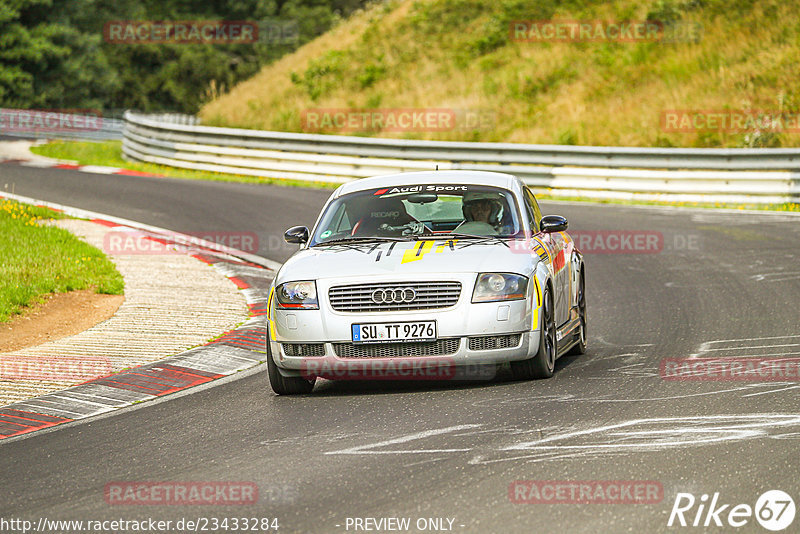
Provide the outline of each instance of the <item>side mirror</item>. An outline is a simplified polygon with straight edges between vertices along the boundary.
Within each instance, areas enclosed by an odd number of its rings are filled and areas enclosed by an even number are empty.
[[[299,244],[303,244],[308,242],[309,236],[309,231],[307,227],[303,226],[296,226],[286,230],[284,234],[284,238],[287,243]]]
[[[541,221],[541,228],[542,232],[549,233],[566,231],[568,227],[568,222],[565,217],[558,215],[549,215],[543,217]]]

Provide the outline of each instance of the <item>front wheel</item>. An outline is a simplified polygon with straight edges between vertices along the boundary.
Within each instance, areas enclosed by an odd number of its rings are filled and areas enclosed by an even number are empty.
[[[511,362],[511,368],[514,378],[518,380],[528,380],[534,378],[550,378],[553,374],[557,350],[556,331],[552,295],[550,289],[546,285],[544,293],[540,327],[539,346],[535,356],[526,360]]]
[[[272,357],[269,334],[267,334],[266,348],[267,356],[267,366],[270,385],[274,392],[279,395],[288,395],[310,393],[314,386],[316,379],[308,380],[302,377],[284,377],[280,372]]]

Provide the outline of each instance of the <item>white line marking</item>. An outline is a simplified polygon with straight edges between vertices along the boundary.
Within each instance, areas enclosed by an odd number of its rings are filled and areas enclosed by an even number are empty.
[[[618,429],[622,429],[641,424],[657,424],[673,422],[701,423],[734,418],[751,419],[758,416],[699,416],[695,417],[686,417],[637,419],[619,423],[547,437],[536,441],[520,443],[506,447],[500,450],[534,450],[542,447],[545,443],[613,431]],[[641,448],[643,444],[608,443],[608,444],[565,445],[557,446],[561,449],[603,449],[626,448]],[[674,445],[687,443],[677,439],[682,432],[691,433],[695,430],[685,428],[670,428],[669,430],[648,432],[674,436],[675,440],[660,443],[664,445]],[[613,432],[609,435],[620,436],[628,436],[646,432],[621,431],[623,432]],[[767,425],[760,417],[755,425],[742,425],[738,428],[744,429],[750,426],[757,427]],[[742,430],[745,436],[758,435],[754,431]],[[723,427],[719,429],[708,428],[708,432],[719,432],[730,427]],[[800,416],[794,416],[793,422],[800,424]],[[712,439],[701,441],[705,443],[718,440]]]
[[[737,350],[744,350],[766,348],[792,347],[796,346],[800,346],[800,343],[794,343],[792,344],[786,344],[764,345],[746,346],[736,347],[732,347],[712,348],[706,349],[706,352],[716,351]]]
[[[775,437],[771,432],[777,429],[793,430],[800,426],[800,414],[750,414],[746,415],[727,415],[638,419],[582,430],[565,432],[533,441],[519,443],[498,449],[497,453],[516,451],[528,451],[532,454],[488,459],[486,454],[475,456],[468,462],[473,465],[518,460],[536,462],[562,458],[577,458],[626,452],[651,452],[680,447],[707,445],[718,442],[747,440],[756,438]],[[647,425],[654,425],[652,429],[636,429]],[[590,440],[583,443],[579,440]]]
[[[36,404],[32,404],[29,402],[22,402],[11,405],[14,409],[19,409],[23,411],[30,411],[35,414],[52,416],[57,417],[66,417],[72,419],[79,419],[87,416],[83,413],[70,411],[62,408],[58,408],[48,405]],[[29,401],[42,401],[43,397],[37,397]],[[55,412],[66,415],[54,415],[49,412]]]
[[[715,359],[719,358],[740,359],[745,360],[749,358],[758,358],[777,357],[774,361],[783,361],[783,357],[794,355],[800,355],[800,352],[781,352],[777,353],[748,354],[741,355],[719,356],[711,356],[707,357],[703,356],[696,356],[691,359]]]
[[[728,350],[743,350],[748,349],[781,347],[800,346],[800,344],[788,344],[752,345],[747,345],[727,347],[720,347],[712,348],[712,345],[727,343],[736,344],[759,342],[766,342],[773,340],[787,341],[800,339],[800,335],[783,335],[781,336],[773,336],[750,338],[728,339],[705,341],[701,343],[696,352],[690,355],[688,359],[694,359],[699,357],[706,352]]]
[[[773,436],[771,437],[774,439],[800,439],[800,432],[793,432],[791,433],[781,434]]]
[[[776,282],[787,281],[796,279],[800,276],[800,272],[776,272],[774,273],[769,273],[753,275],[750,278],[755,281],[767,281]],[[785,278],[770,278],[768,281],[768,277],[787,277]]]
[[[103,166],[89,165],[81,166],[78,170],[82,172],[92,173],[99,174],[114,174],[124,169],[115,167]]]
[[[796,385],[793,385],[788,387],[780,389],[761,392],[744,395],[741,397],[749,397],[762,395],[775,393],[789,390],[796,389],[800,386]]]
[[[65,396],[59,395],[60,391],[59,392],[51,393],[49,396],[52,398],[60,399],[69,402],[70,404],[75,403],[82,403],[87,405],[96,407],[99,409],[106,411],[116,409],[116,406],[109,405],[104,403],[95,402],[84,398],[76,398],[72,396]]]
[[[728,389],[696,393],[669,396],[646,398],[637,398],[619,399],[594,397],[580,398],[568,394],[537,397],[534,401],[538,403],[545,402],[557,402],[561,403],[572,402],[613,403],[654,402],[708,396],[743,391],[766,387],[782,386],[791,383],[776,383],[750,383]],[[534,402],[528,397],[519,397],[500,401],[492,400],[493,403],[512,404],[517,402],[526,403]],[[482,401],[472,404],[478,407],[482,406],[486,403]],[[771,393],[771,390],[763,393]]]
[[[325,452],[326,455],[341,454],[406,454],[429,453],[460,452],[467,452],[472,449],[428,449],[414,450],[392,451],[377,451],[365,450],[386,446],[404,443],[429,437],[482,426],[479,424],[466,424],[432,430],[424,431],[392,439],[370,444],[334,451]]]

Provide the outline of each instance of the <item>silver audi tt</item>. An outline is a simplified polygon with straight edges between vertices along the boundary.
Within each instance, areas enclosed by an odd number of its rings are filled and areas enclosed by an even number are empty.
[[[296,226],[285,232],[285,239],[301,247],[278,271],[269,293],[267,308],[268,331],[267,350],[268,373],[272,388],[277,394],[310,393],[317,378],[348,379],[415,379],[471,378],[464,370],[494,369],[508,361],[515,379],[546,378],[552,376],[556,359],[567,352],[582,354],[586,349],[586,308],[583,257],[567,233],[567,219],[556,215],[542,216],[535,196],[521,180],[510,174],[469,171],[438,171],[396,174],[363,179],[342,185],[329,198],[312,230]]]

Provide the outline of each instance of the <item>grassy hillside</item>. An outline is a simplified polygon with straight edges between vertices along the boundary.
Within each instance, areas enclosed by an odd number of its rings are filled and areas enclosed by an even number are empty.
[[[444,108],[491,111],[492,125],[488,128],[418,133],[362,132],[389,137],[594,145],[731,147],[744,146],[800,146],[799,133],[666,132],[659,123],[664,110],[762,110],[789,114],[800,112],[800,5],[776,0],[663,0],[602,2],[591,0],[558,1],[542,0],[393,0],[358,13],[324,35],[264,69],[260,73],[204,107],[200,113],[206,124],[285,131],[302,131],[303,110],[318,108]],[[596,20],[657,20],[669,23],[700,23],[703,29],[699,42],[517,42],[510,39],[510,21],[551,19]]]

